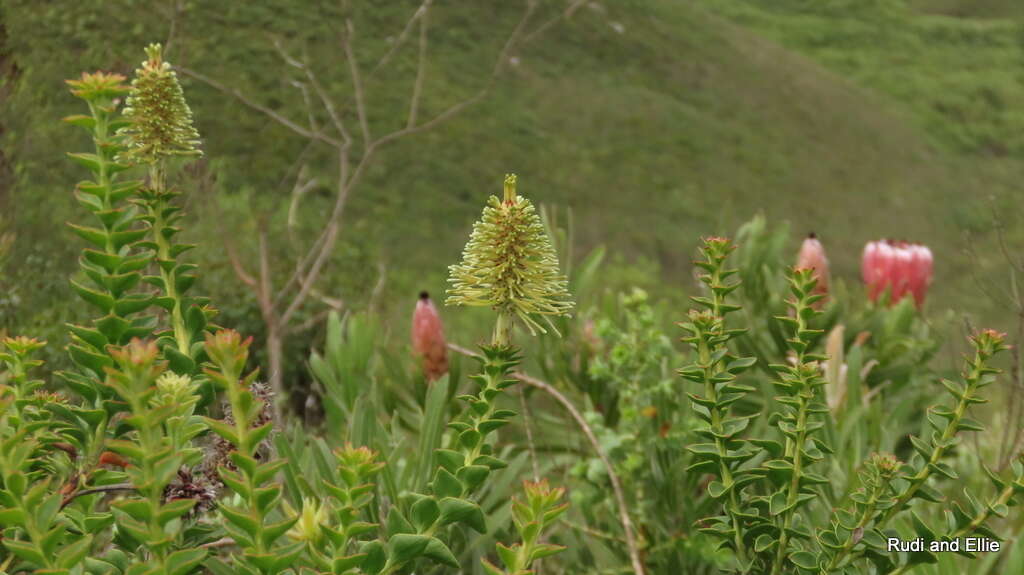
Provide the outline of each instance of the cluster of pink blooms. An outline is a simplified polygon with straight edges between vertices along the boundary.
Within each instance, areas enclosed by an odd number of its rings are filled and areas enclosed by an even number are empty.
[[[894,304],[910,294],[914,299],[915,303],[919,308],[923,305],[928,287],[931,282],[933,273],[933,257],[930,249],[923,245],[899,241],[879,240],[866,244],[862,259],[862,274],[863,280],[868,289],[868,296],[874,302],[884,293],[889,292],[889,302]]]
[[[420,359],[423,371],[428,381],[435,381],[448,372],[447,346],[440,317],[437,310],[427,292],[422,292],[415,308],[412,325],[411,338],[414,352]]]
[[[923,304],[933,273],[933,257],[929,248],[920,244],[888,240],[871,241],[865,246],[862,261],[862,276],[871,301],[877,301],[884,294],[888,293],[888,303],[892,305],[911,295],[919,309]],[[803,241],[797,260],[797,268],[813,269],[818,282],[814,292],[827,296],[829,289],[829,264],[822,243],[812,234]]]

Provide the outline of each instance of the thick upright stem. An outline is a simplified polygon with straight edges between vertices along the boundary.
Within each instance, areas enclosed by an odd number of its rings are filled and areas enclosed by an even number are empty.
[[[166,189],[164,164],[161,159],[150,165],[150,185],[156,198],[150,208],[150,215],[153,219],[153,240],[157,247],[157,258],[161,277],[165,286],[166,295],[173,300],[173,306],[170,311],[170,322],[177,349],[183,355],[190,356],[191,341],[185,324],[182,298],[177,289],[177,274],[174,269],[166,270],[159,262],[172,260],[171,246],[163,231],[169,226],[164,219],[166,204],[164,193]]]
[[[503,310],[499,310],[492,339],[492,345],[506,347],[511,345],[512,341],[512,334],[514,323],[514,316],[511,311]]]
[[[279,396],[272,398],[271,402],[274,412],[276,422],[282,422],[283,407],[280,403],[284,400],[283,393],[283,341],[280,331],[273,320],[267,323],[268,330],[266,344],[269,368],[268,380],[272,390]]]

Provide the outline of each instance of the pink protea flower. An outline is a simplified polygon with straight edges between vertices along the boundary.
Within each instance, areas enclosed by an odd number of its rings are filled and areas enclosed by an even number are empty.
[[[421,292],[413,316],[411,336],[413,348],[416,355],[420,357],[424,373],[428,381],[435,381],[448,372],[447,349],[441,319],[427,292]]]
[[[891,304],[898,302],[908,295],[913,297],[918,308],[922,306],[933,275],[933,257],[929,248],[920,244],[887,240],[879,240],[866,244],[862,259],[862,277],[868,289],[868,297],[875,302],[880,295],[888,290]]]
[[[813,232],[803,241],[798,255],[796,267],[798,268],[815,270],[813,274],[817,282],[814,293],[827,296],[829,289],[829,263],[822,244]],[[815,307],[819,307],[824,303],[825,299],[816,302]]]

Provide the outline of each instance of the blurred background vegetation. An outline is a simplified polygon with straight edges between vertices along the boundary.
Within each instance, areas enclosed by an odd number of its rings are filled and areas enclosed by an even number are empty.
[[[1024,329],[1015,277],[1024,241],[1018,187],[1024,175],[1024,7],[1012,0],[550,0],[538,3],[537,23],[578,8],[515,51],[489,94],[446,123],[382,147],[354,190],[315,296],[301,306],[285,344],[284,381],[301,413],[307,390],[318,387],[328,400],[311,414],[332,441],[361,436],[354,430],[374,418],[353,399],[365,393],[390,425],[418,433],[425,390],[408,349],[409,316],[420,290],[442,300],[448,264],[456,263],[473,221],[506,172],[518,172],[520,192],[542,206],[580,304],[578,316],[559,325],[568,337],[530,339],[526,369],[571,394],[624,482],[650,562],[669,571],[708,569],[720,558],[706,538],[688,538],[688,525],[707,512],[695,475],[678,472],[686,461],[665,456],[686,435],[690,420],[674,369],[686,363],[676,326],[698,289],[690,262],[701,235],[738,235],[747,321],[755,330],[743,344],[783,362],[769,325],[782,308],[779,281],[805,233],[817,232],[831,259],[837,320],[846,326],[848,362],[851,366],[850,388],[892,386],[881,406],[850,416],[838,439],[844,459],[831,474],[844,482],[872,446],[906,454],[902,440],[935,394],[937,375],[951,375],[966,322],[1021,334]],[[64,1],[0,0],[0,331],[47,338],[50,370],[66,366],[64,323],[84,321],[68,284],[82,245],[62,223],[82,216],[70,193],[82,174],[63,154],[88,147],[83,135],[58,120],[78,111],[62,82],[84,70],[105,69],[129,75],[150,41],[168,44],[168,59],[305,126],[307,77],[283,58],[276,45],[306,62],[354,127],[351,81],[340,41],[344,15],[336,2]],[[185,234],[203,271],[195,291],[213,297],[223,324],[263,340],[266,334],[255,293],[233,271],[230,250],[250,273],[258,269],[260,230],[269,237],[268,264],[279,284],[323,227],[335,198],[334,154],[185,72],[181,77],[203,139],[205,158],[181,174],[189,218]],[[437,0],[432,7],[420,118],[430,118],[481,89],[523,9],[520,2]],[[543,474],[569,486],[574,508],[563,540],[574,548],[566,566],[625,564],[602,465],[557,405],[537,393],[532,404]],[[378,136],[404,124],[418,63],[415,37],[392,54],[390,66],[372,72],[398,40],[419,0],[353,2],[354,52],[364,75],[368,127]],[[936,274],[924,312],[865,310],[859,267],[864,243],[885,237],[925,243],[935,254]],[[449,340],[467,347],[487,336],[486,310],[441,310]],[[1009,443],[998,431],[958,455],[965,470],[1008,457]],[[992,426],[1022,435],[1018,411],[996,409]],[[505,508],[506,485],[489,492],[489,508]],[[1006,405],[1020,405],[1024,369],[1015,357],[1016,397]],[[453,354],[453,391],[470,365]],[[989,558],[988,570],[1020,562],[1017,555]],[[520,448],[509,482],[532,463]],[[535,451],[528,425],[509,430]],[[958,573],[964,564],[944,559],[941,573]],[[326,301],[342,312],[325,322]],[[853,339],[863,330],[874,334],[867,345]],[[656,405],[661,422],[637,406]],[[684,511],[666,519],[662,504]],[[974,472],[961,483],[984,483]]]
[[[447,264],[454,263],[482,200],[497,190],[504,172],[518,172],[521,192],[548,207],[571,233],[570,258],[578,260],[599,245],[608,248],[599,283],[610,293],[638,285],[667,310],[657,317],[667,326],[678,318],[694,285],[690,263],[698,235],[729,234],[756,214],[790,224],[791,244],[810,230],[821,235],[837,276],[858,290],[860,250],[867,240],[893,236],[928,244],[936,254],[936,277],[928,306],[934,311],[954,310],[984,324],[1008,330],[1013,316],[980,294],[980,286],[1001,282],[1004,259],[996,247],[993,218],[997,214],[1010,245],[1022,245],[1016,185],[1024,174],[1024,10],[1011,0],[700,0],[692,2],[621,0],[585,3],[562,23],[524,44],[488,96],[439,128],[410,136],[381,151],[354,192],[318,289],[349,312],[374,308],[384,319],[383,338],[404,343],[417,291],[443,292]],[[130,74],[147,42],[167,42],[171,61],[233,88],[289,118],[306,117],[297,71],[273,48],[276,41],[302,57],[339,99],[350,90],[338,36],[342,20],[337,3],[272,0],[259,3],[94,1],[45,3],[7,0],[0,2],[1,223],[12,242],[0,280],[0,329],[62,341],[62,323],[76,319],[66,278],[81,247],[61,223],[77,216],[70,192],[79,175],[62,153],[85,146],[82,136],[57,120],[75,111],[62,80],[99,67]],[[199,289],[215,298],[225,324],[260,337],[263,329],[254,295],[232,272],[225,246],[229,239],[251,270],[255,266],[258,229],[268,229],[272,265],[285,275],[296,246],[310,243],[333,202],[331,151],[316,146],[210,86],[183,75],[207,158],[189,173],[190,236],[204,271]],[[432,9],[422,115],[428,117],[479,89],[522,8],[517,2],[437,2]],[[365,80],[370,125],[378,133],[405,115],[418,55],[412,42],[396,52],[391,66]],[[386,53],[419,2],[354,3],[357,57],[367,70]],[[304,358],[323,334],[321,321],[287,339],[288,384],[302,388],[310,379]],[[473,313],[447,314],[451,339],[469,343],[483,336]],[[313,180],[287,225],[299,166]],[[323,306],[313,299],[299,311],[298,323],[316,319]],[[567,7],[559,0],[540,4],[538,21]],[[51,366],[61,366],[60,346],[51,346]]]

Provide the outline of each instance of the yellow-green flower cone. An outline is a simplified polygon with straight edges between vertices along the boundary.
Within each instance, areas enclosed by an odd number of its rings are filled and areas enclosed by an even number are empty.
[[[574,305],[567,290],[567,278],[560,273],[557,255],[533,204],[516,192],[516,176],[507,175],[505,181],[503,198],[491,197],[479,221],[475,224],[460,264],[451,266],[447,305],[488,306],[500,313],[494,343],[507,344],[513,318],[518,317],[533,334],[547,332],[536,318],[542,316],[554,331],[549,317],[567,315]]]
[[[118,132],[124,136],[127,149],[119,160],[151,164],[164,157],[171,156],[196,156],[202,154],[199,150],[199,136],[193,125],[192,113],[185,100],[183,92],[176,75],[169,64],[163,60],[160,44],[153,44],[146,48],[147,59],[136,72],[123,114],[130,124]]]

